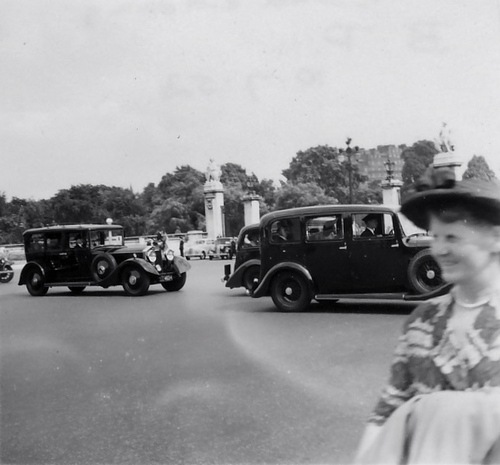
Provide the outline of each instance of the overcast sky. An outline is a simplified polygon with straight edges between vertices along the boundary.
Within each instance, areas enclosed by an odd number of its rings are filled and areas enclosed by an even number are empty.
[[[484,155],[494,170],[500,168],[500,0],[345,0],[0,0],[0,142],[1,172],[0,191],[11,197],[40,199],[52,197],[58,190],[85,183],[131,187],[139,193],[150,182],[157,184],[163,175],[186,163],[204,172],[211,157],[218,163],[236,162],[259,177],[278,179],[297,151],[323,144],[342,147],[348,135],[356,146],[370,148],[386,144],[411,144],[422,139],[435,139],[444,120],[449,125],[458,153],[467,161],[473,154]]]

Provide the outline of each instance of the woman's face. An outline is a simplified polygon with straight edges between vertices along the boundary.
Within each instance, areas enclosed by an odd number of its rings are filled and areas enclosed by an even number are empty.
[[[498,241],[494,226],[479,225],[467,220],[461,220],[447,224],[435,216],[431,216],[430,225],[430,231],[433,238],[431,245],[431,250],[441,268],[445,281],[454,284],[461,284],[480,281],[487,282],[492,279],[496,279],[491,273],[491,266],[500,266],[498,260]]]

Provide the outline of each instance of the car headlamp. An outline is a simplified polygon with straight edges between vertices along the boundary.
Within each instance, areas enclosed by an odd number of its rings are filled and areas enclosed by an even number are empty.
[[[157,258],[156,253],[156,252],[153,247],[152,247],[148,249],[145,254],[147,259],[152,263],[154,264],[155,263]]]

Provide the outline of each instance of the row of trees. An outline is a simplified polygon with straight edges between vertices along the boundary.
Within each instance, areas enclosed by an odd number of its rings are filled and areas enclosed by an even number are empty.
[[[166,173],[157,184],[149,183],[140,194],[130,189],[100,185],[77,185],[60,191],[50,199],[36,200],[15,198],[8,202],[5,193],[0,193],[0,244],[21,242],[23,231],[28,228],[54,224],[83,223],[102,223],[107,217],[124,226],[127,235],[151,234],[161,229],[169,233],[205,228],[203,186],[206,180],[205,174],[188,165],[176,167],[174,173]],[[349,203],[350,182],[354,203],[380,203],[382,199],[380,181],[370,181],[360,174],[356,165],[340,157],[337,149],[325,145],[298,152],[282,175],[287,179],[276,186],[272,180],[266,179],[259,180],[253,173],[249,175],[239,164],[227,163],[221,166],[221,181],[225,187],[224,198],[227,235],[236,235],[243,224],[244,213],[242,199],[250,190],[261,197],[261,213],[279,209],[319,204]],[[432,142],[420,141],[402,152],[404,163],[402,175],[403,181],[402,196],[406,194],[414,182],[432,161],[436,150]],[[463,177],[491,178],[496,176],[481,156],[473,156]]]

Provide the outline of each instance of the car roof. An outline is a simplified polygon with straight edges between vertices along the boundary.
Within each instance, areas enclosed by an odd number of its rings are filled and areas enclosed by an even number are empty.
[[[385,205],[363,204],[359,204],[347,205],[344,204],[340,205],[323,205],[300,207],[275,211],[263,215],[260,221],[260,225],[265,225],[277,219],[322,214],[328,215],[342,213],[392,213],[396,211],[396,209],[390,206]]]
[[[124,228],[120,225],[96,224],[71,224],[67,225],[57,225],[45,227],[36,228],[32,228],[24,231],[23,235],[35,233],[45,232],[52,231],[65,231],[69,230],[74,231],[100,230],[105,229],[109,229],[120,230]]]

